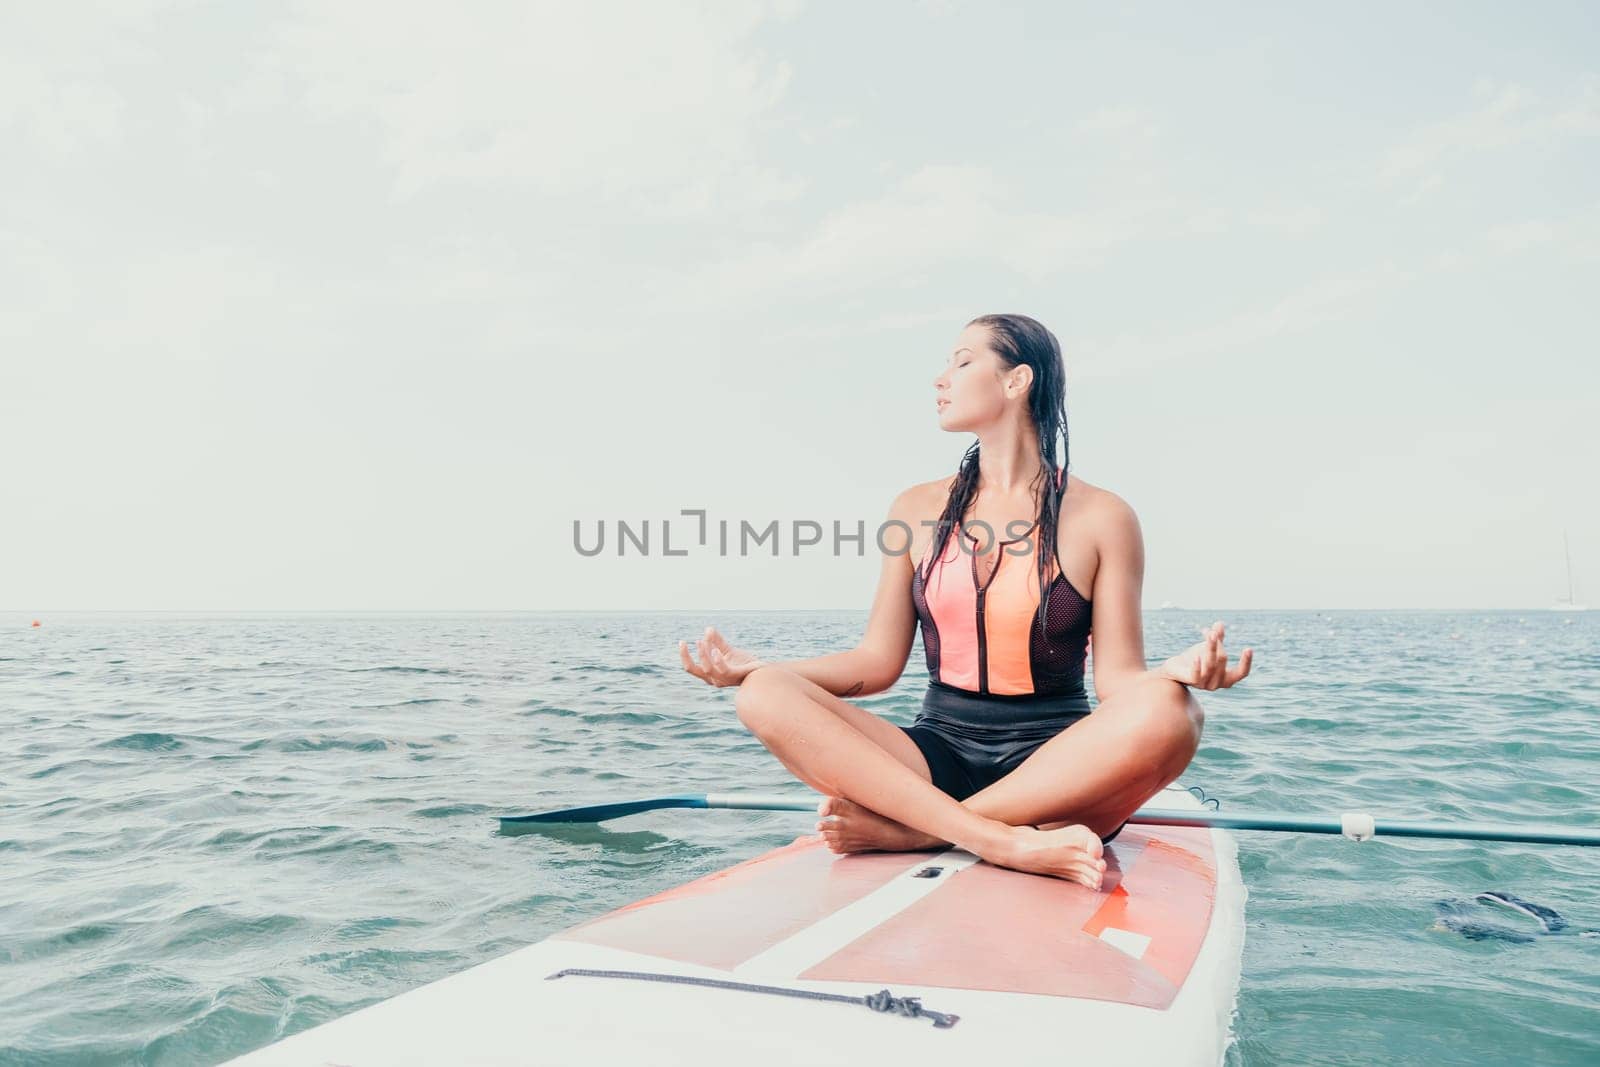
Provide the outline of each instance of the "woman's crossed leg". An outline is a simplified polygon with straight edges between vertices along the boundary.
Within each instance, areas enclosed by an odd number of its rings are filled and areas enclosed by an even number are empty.
[[[1030,863],[1061,868],[1039,870],[1096,886],[1104,867],[1099,841],[1184,770],[1198,746],[1204,714],[1189,688],[1169,679],[1152,677],[1126,688],[1037,749],[1012,772],[959,803],[937,788],[920,749],[899,727],[832,694],[807,679],[777,667],[763,667],[745,678],[734,701],[741,720],[793,774],[824,795],[819,828],[835,852],[937,848],[953,842],[1001,865],[1031,869]]]

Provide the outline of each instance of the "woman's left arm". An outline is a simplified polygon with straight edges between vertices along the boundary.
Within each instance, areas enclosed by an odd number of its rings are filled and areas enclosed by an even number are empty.
[[[1097,699],[1102,704],[1116,692],[1151,673],[1146,667],[1142,628],[1141,600],[1145,561],[1142,533],[1136,514],[1126,502],[1114,494],[1105,491],[1105,501],[1096,518],[1098,563],[1091,593],[1092,619],[1093,683]]]
[[[1146,666],[1143,641],[1141,600],[1145,558],[1141,527],[1132,508],[1120,498],[1108,492],[1109,505],[1102,510],[1098,543],[1100,556],[1092,594],[1094,683],[1097,699],[1102,703],[1114,693],[1149,676],[1166,678],[1194,688],[1213,690],[1232,686],[1250,673],[1254,650],[1245,648],[1237,665],[1229,666],[1224,645],[1225,626],[1220,620],[1209,628],[1203,640],[1152,669]]]

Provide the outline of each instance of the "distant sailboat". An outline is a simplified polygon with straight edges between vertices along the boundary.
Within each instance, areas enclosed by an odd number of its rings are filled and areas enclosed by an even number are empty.
[[[1587,606],[1577,602],[1574,595],[1569,545],[1566,530],[1563,534],[1564,551],[1566,562],[1567,588],[1566,597],[1558,597],[1555,603],[1551,605],[1551,610],[1568,612],[1577,611],[1587,611]]]

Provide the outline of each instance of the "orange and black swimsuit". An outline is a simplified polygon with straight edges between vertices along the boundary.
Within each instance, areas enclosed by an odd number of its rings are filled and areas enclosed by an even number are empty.
[[[913,575],[912,595],[919,621],[931,684],[983,696],[1028,696],[1068,701],[1085,698],[1084,666],[1091,625],[1091,604],[1061,571],[1057,552],[1043,626],[1039,620],[1039,584],[1036,561],[1038,521],[1023,536],[998,542],[988,578],[980,577],[977,535],[963,530],[968,546],[957,545],[953,530],[934,561],[932,541]],[[1009,546],[1030,541],[1033,551],[1015,552]]]
[[[984,559],[992,568],[984,579],[973,549],[981,544],[977,536],[962,530],[968,545],[957,544],[953,529],[935,558],[932,542],[914,572],[910,592],[919,621],[930,681],[920,714],[905,731],[920,748],[932,772],[935,786],[961,800],[1009,773],[1045,742],[1092,711],[1084,685],[1084,668],[1092,620],[1092,605],[1061,571],[1058,552],[1051,573],[1044,623],[1040,625],[1037,556],[1010,548],[1024,541],[1037,551],[1037,520],[1023,536],[1000,542]]]

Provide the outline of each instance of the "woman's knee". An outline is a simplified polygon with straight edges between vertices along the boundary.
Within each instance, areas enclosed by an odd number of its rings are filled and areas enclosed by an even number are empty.
[[[735,709],[740,721],[753,732],[758,732],[773,707],[775,695],[783,683],[782,672],[771,666],[757,667],[741,681],[734,699]]]
[[[1166,678],[1153,678],[1135,694],[1136,707],[1130,709],[1130,725],[1143,736],[1162,745],[1188,750],[1190,754],[1198,747],[1204,724],[1204,710],[1190,688]]]

